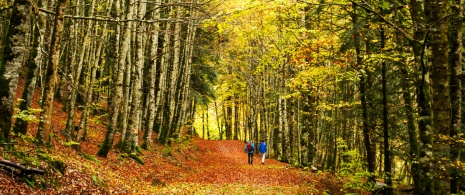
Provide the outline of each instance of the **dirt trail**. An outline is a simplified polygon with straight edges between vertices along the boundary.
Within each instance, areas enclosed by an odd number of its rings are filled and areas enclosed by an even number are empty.
[[[293,169],[287,169],[287,164],[266,158],[264,166],[261,163],[260,154],[254,154],[254,164],[247,164],[247,155],[243,149],[246,146],[240,141],[234,141],[230,140],[218,141],[198,140],[196,144],[199,148],[200,155],[199,160],[201,164],[205,165],[199,172],[199,177],[204,179],[204,182],[220,184],[227,183],[241,184],[246,183],[273,185],[287,185],[296,184],[296,181],[300,183],[302,182],[304,176],[309,174]]]

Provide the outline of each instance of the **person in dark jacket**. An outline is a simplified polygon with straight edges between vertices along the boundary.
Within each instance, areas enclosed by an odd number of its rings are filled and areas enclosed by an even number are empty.
[[[248,140],[250,141],[245,145],[244,152],[246,152],[248,155],[248,164],[253,164],[253,160],[254,146],[254,142],[253,144],[252,140]]]
[[[263,139],[260,142],[259,149],[260,155],[261,153],[262,160],[262,164],[266,163],[265,162],[265,155],[267,151],[267,146]]]

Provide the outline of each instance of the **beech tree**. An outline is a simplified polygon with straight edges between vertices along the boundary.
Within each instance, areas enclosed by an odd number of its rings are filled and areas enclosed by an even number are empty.
[[[61,36],[63,31],[64,19],[65,6],[68,4],[67,0],[58,0],[56,5],[55,12],[56,13],[51,40],[49,56],[48,63],[45,76],[44,97],[43,96],[42,110],[40,114],[40,119],[38,131],[36,137],[38,143],[43,144],[49,144],[51,141],[50,136],[52,129],[51,119],[52,115],[53,107],[54,95],[57,79],[57,74],[59,61],[59,57],[60,45],[62,37]]]
[[[23,59],[27,59],[28,50],[27,36],[31,25],[29,18],[33,15],[32,11],[32,6],[30,2],[26,0],[15,0],[13,2],[12,9],[8,24],[2,44],[0,67],[0,127],[1,131],[0,136],[0,141],[5,141],[9,140],[10,131],[12,127],[12,118],[14,109],[15,95],[18,83],[19,69],[25,63]]]

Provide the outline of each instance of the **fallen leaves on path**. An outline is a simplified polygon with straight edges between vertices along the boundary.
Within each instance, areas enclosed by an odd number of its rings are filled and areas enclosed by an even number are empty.
[[[111,150],[107,158],[103,158],[95,156],[105,136],[106,129],[103,124],[90,122],[87,140],[81,143],[79,151],[64,146],[64,139],[60,133],[66,120],[66,115],[62,110],[62,105],[55,102],[53,122],[54,126],[53,132],[56,136],[52,139],[53,143],[51,147],[46,149],[50,155],[66,163],[67,167],[64,174],[55,173],[48,166],[40,167],[48,170],[44,176],[35,176],[35,187],[29,186],[20,178],[0,170],[0,194],[134,194],[254,194],[341,194],[342,183],[333,175],[329,173],[314,173],[291,167],[287,164],[267,158],[265,164],[261,164],[260,155],[254,155],[254,164],[250,165],[247,162],[247,154],[243,152],[245,142],[230,140],[204,140],[197,137],[167,146],[157,144],[153,145],[150,151],[145,150],[139,155],[146,165],[140,164],[129,158],[122,158],[116,149]],[[37,123],[32,123],[29,127],[28,133],[33,136],[37,129]],[[8,156],[14,161],[15,157],[0,147],[2,158]],[[82,154],[94,156],[98,161],[93,161],[83,157]],[[19,150],[34,151],[38,148],[24,148],[15,148]],[[36,99],[33,104],[33,108],[39,108]],[[34,156],[32,152],[26,154]],[[37,99],[38,94],[33,98]],[[118,135],[115,140],[119,139]]]

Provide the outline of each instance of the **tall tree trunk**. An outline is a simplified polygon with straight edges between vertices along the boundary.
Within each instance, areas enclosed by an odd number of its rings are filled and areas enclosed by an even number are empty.
[[[79,55],[79,60],[77,66],[70,70],[70,79],[69,83],[71,91],[68,97],[67,102],[67,110],[68,114],[66,126],[64,130],[64,134],[67,141],[75,140],[74,129],[75,131],[75,107],[77,95],[80,88],[79,85],[81,78],[81,73],[83,68],[84,62],[85,57],[88,50],[88,46],[90,45],[90,38],[89,34],[93,28],[94,21],[88,20],[86,25],[87,27],[83,34],[82,42],[78,45],[82,45],[81,51]],[[91,11],[89,12],[89,16],[93,16],[94,10],[95,0],[92,0],[90,7]]]
[[[278,128],[275,130],[277,130],[275,133],[275,139],[277,146],[275,149],[276,154],[279,161],[284,161],[286,160],[285,155],[285,148],[283,143],[284,141],[284,107],[284,102],[283,97],[279,97],[278,102],[278,113],[279,111],[278,118]]]
[[[160,115],[161,113],[160,120],[160,124],[159,129],[158,140],[163,144],[167,143],[168,129],[168,121],[170,116],[169,109],[169,92],[170,84],[169,80],[170,72],[171,55],[171,46],[172,42],[171,38],[172,34],[172,22],[169,22],[173,19],[173,14],[171,3],[172,5],[172,0],[167,0],[168,5],[166,9],[166,13],[168,16],[168,21],[166,24],[164,31],[162,55],[160,65],[161,67],[159,87],[159,91],[157,93],[157,108]]]
[[[13,3],[12,12],[9,20],[9,25],[4,38],[1,52],[0,71],[0,142],[7,141],[9,138],[11,127],[16,88],[17,88],[19,73],[19,69],[22,65],[25,58],[28,52],[26,37],[30,28],[30,20],[32,7],[29,1],[25,0],[15,0]]]
[[[170,78],[170,83],[171,83],[168,94],[169,102],[168,101],[170,113],[168,120],[168,139],[172,137],[173,134],[176,130],[176,125],[179,121],[176,119],[178,115],[180,102],[179,96],[181,77],[183,71],[181,68],[181,22],[176,22],[174,26],[173,39],[173,60],[171,73]],[[175,18],[176,20],[180,19],[182,10],[180,6],[177,6],[172,9],[176,13]]]
[[[197,21],[189,20],[187,28],[186,39],[184,48],[184,69],[183,74],[184,72],[182,83],[182,88],[180,92],[181,96],[180,98],[182,102],[181,114],[182,118],[180,120],[180,129],[191,128],[193,122],[188,110],[196,110],[192,107],[191,98],[191,93],[190,88],[191,84],[192,64],[192,60],[194,48],[194,43],[196,36],[197,27],[196,26]],[[197,9],[194,7],[197,6],[197,1],[194,1],[189,8],[190,18],[197,18]],[[179,138],[181,137],[183,132],[179,133]],[[184,126],[187,122],[188,127]]]
[[[452,164],[451,171],[451,181],[450,185],[451,189],[450,193],[455,194],[459,193],[459,188],[464,182],[464,177],[459,174],[459,163],[461,154],[460,151],[461,147],[459,141],[462,136],[460,136],[462,124],[461,112],[462,108],[462,84],[461,80],[462,74],[462,30],[463,26],[462,22],[463,18],[463,0],[451,0],[452,6],[449,7],[454,15],[450,17],[449,34],[449,45],[450,49],[449,54],[450,78],[451,112],[450,135],[451,139],[450,152]]]
[[[386,63],[384,60],[382,63],[382,92],[383,98],[382,96],[383,112],[383,131],[384,153],[384,172],[385,176],[384,176],[386,184],[387,184],[386,195],[392,195],[393,193],[392,182],[391,161],[390,156],[391,156],[390,152],[389,137],[389,127],[388,112],[387,89],[386,67]],[[384,49],[385,45],[385,34],[384,27],[381,27],[381,49]]]
[[[151,62],[149,66],[148,75],[149,79],[148,80],[148,84],[149,90],[148,88],[147,105],[148,109],[147,113],[147,117],[144,136],[144,143],[142,144],[142,148],[149,149],[151,145],[152,141],[152,135],[155,118],[156,114],[155,98],[155,83],[156,81],[158,57],[157,56],[158,50],[159,28],[160,26],[158,22],[153,25],[151,35],[150,60]],[[153,15],[153,19],[157,19],[160,18],[160,13],[159,9],[160,9],[159,5],[162,1],[158,0],[155,3],[154,11]]]
[[[215,111],[216,116],[219,136],[219,139],[222,140],[223,138],[222,136],[223,132],[220,118],[218,110],[218,106],[216,100],[214,101]]]
[[[45,84],[44,89],[44,95],[42,107],[42,111],[40,114],[40,120],[36,137],[38,144],[49,144],[51,141],[50,137],[51,129],[51,117],[53,109],[53,104],[55,88],[57,80],[57,73],[59,62],[59,55],[61,39],[61,35],[63,30],[64,22],[64,15],[65,7],[68,2],[67,0],[58,0],[55,12],[56,13],[53,30],[51,43],[50,44],[50,48],[48,64],[46,72]]]
[[[123,78],[123,88],[122,103],[119,115],[118,124],[119,129],[121,129],[121,137],[119,143],[116,145],[120,146],[120,149],[123,149],[123,142],[125,142],[128,131],[128,127],[129,113],[131,108],[130,106],[131,96],[131,92],[133,88],[131,85],[132,74],[131,73],[133,69],[132,64],[133,63],[126,62],[125,64],[126,66]],[[130,53],[128,51],[127,56],[128,61],[133,61],[130,57]]]
[[[369,121],[368,115],[368,111],[366,97],[366,81],[367,79],[365,74],[366,70],[360,73],[359,89],[360,91],[360,98],[362,110],[362,118],[363,140],[366,151],[366,158],[368,167],[368,171],[371,175],[368,181],[374,183],[376,182],[375,177],[375,150],[372,144],[370,128],[368,123]],[[356,54],[356,65],[360,67],[362,66],[361,45],[361,39],[358,26],[357,28],[358,22],[359,24],[358,16],[355,12],[356,12],[356,7],[353,3],[353,8],[354,12],[352,18],[353,25],[354,31],[354,46]]]
[[[39,56],[40,46],[40,30],[37,25],[33,25],[31,31],[31,45],[30,52],[28,57],[27,64],[28,69],[25,84],[23,90],[18,112],[27,111],[30,106],[35,89],[37,75],[38,73],[37,69],[38,65],[42,59],[40,54]],[[28,129],[28,121],[21,118],[16,118],[14,128],[14,132],[25,135]],[[31,21],[35,21],[38,19],[35,17]]]
[[[132,73],[131,80],[133,82],[132,95],[131,111],[129,116],[128,127],[128,132],[125,143],[125,149],[124,149],[127,153],[134,152],[138,146],[139,124],[139,118],[141,114],[141,102],[142,92],[141,85],[142,87],[143,68],[145,60],[143,48],[144,48],[144,43],[143,45],[145,30],[145,24],[139,22],[136,35],[136,59],[135,66]],[[140,2],[139,1],[137,19],[142,20],[146,13],[146,2]],[[130,5],[135,4],[137,5],[135,1],[130,1]]]
[[[109,124],[107,127],[107,132],[104,141],[101,146],[97,154],[98,156],[106,157],[113,144],[116,128],[117,128],[118,120],[123,92],[123,81],[124,75],[126,68],[126,63],[127,53],[129,50],[130,41],[132,29],[132,22],[128,22],[127,26],[124,30],[121,42],[121,44],[115,43],[117,44],[116,48],[118,49],[116,55],[118,60],[112,77],[114,87],[112,92],[110,106],[111,104],[110,113],[110,119]],[[125,14],[127,20],[132,20],[133,10],[129,8],[129,12]],[[114,2],[116,6],[115,10],[119,11],[119,1]],[[119,32],[117,28],[116,40],[119,40]]]
[[[433,158],[432,153],[432,128],[431,99],[429,71],[429,66],[425,64],[425,34],[426,30],[425,19],[425,14],[423,2],[419,1],[410,1],[409,4],[410,12],[414,28],[414,39],[410,43],[413,49],[415,66],[418,70],[417,101],[418,113],[419,117],[418,124],[420,143],[418,160],[419,164],[419,175],[420,179],[419,184],[415,185],[415,187],[420,189],[414,189],[415,194],[422,194],[431,193],[433,190],[432,179],[433,171],[431,166]],[[414,146],[412,142],[410,142],[411,146]],[[411,136],[412,132],[408,134]]]
[[[427,18],[429,23],[434,25],[430,32],[431,62],[431,79],[432,83],[431,87],[433,100],[432,108],[433,122],[433,148],[434,162],[436,169],[434,169],[434,194],[450,194],[450,174],[448,168],[450,165],[450,160],[444,160],[446,159],[450,159],[450,113],[449,76],[448,53],[448,40],[447,33],[448,25],[445,19],[448,15],[447,8],[448,1],[442,0],[427,0],[425,3],[425,8],[428,9]]]

